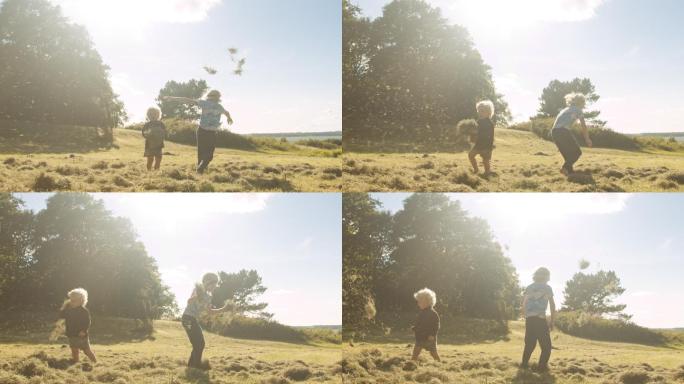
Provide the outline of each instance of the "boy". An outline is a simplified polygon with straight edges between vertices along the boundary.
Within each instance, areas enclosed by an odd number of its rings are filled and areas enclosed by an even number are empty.
[[[412,356],[412,360],[417,361],[422,349],[428,350],[435,361],[441,361],[437,351],[437,334],[440,327],[440,317],[434,309],[436,301],[436,294],[428,288],[424,288],[413,295],[420,310],[417,316],[413,330],[415,334],[415,343]]]
[[[79,359],[79,351],[83,350],[84,354],[93,362],[97,361],[95,356],[91,349],[89,342],[89,336],[88,332],[91,322],[89,311],[85,307],[88,300],[88,294],[86,290],[82,288],[78,288],[68,292],[68,300],[64,302],[58,317],[65,319],[66,335],[68,338],[72,354],[72,359],[74,363],[78,363]]]
[[[526,323],[525,336],[525,344],[521,367],[527,369],[531,355],[536,346],[538,341],[541,348],[541,353],[538,366],[538,369],[543,372],[548,370],[548,363],[552,348],[550,334],[555,320],[556,312],[555,302],[553,298],[553,292],[548,283],[550,279],[550,271],[546,268],[541,267],[535,272],[533,277],[534,283],[526,288],[521,306],[523,318],[525,318]],[[548,305],[550,307],[551,315],[549,319],[546,318],[546,309]]]
[[[552,137],[563,157],[565,162],[561,169],[561,173],[568,176],[574,173],[574,164],[578,161],[582,154],[580,147],[572,133],[571,128],[574,123],[579,119],[581,126],[581,132],[588,147],[592,147],[593,144],[589,136],[588,131],[583,115],[583,109],[586,104],[586,99],[585,95],[578,93],[572,93],[565,96],[567,107],[561,111],[556,119],[551,132]]]
[[[198,100],[182,97],[177,97],[163,96],[161,100],[174,101],[198,105],[202,110],[199,127],[197,131],[197,141],[198,155],[197,172],[201,174],[206,170],[213,157],[216,145],[216,140],[217,132],[220,126],[221,115],[226,115],[228,125],[234,124],[230,114],[220,103],[221,96],[220,92],[216,90],[212,90],[207,95],[206,100]]]
[[[156,108],[149,108],[147,111],[148,122],[142,127],[142,134],[145,139],[145,151],[144,155],[147,159],[147,170],[151,171],[154,163],[154,170],[159,170],[162,159],[162,151],[164,147],[164,141],[166,134],[166,127],[160,120],[160,110]]]
[[[476,141],[468,156],[474,172],[479,174],[479,170],[476,158],[477,154],[481,156],[483,161],[486,176],[491,173],[491,161],[494,144],[494,125],[492,119],[494,112],[494,104],[488,100],[477,103],[476,108],[478,115],[478,132]]]

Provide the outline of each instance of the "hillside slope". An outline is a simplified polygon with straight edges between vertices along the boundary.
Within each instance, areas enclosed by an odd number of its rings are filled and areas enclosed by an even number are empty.
[[[519,321],[509,323],[511,331],[507,340],[500,341],[457,345],[440,344],[438,348],[443,361],[439,363],[432,361],[427,352],[423,352],[419,365],[409,362],[412,344],[393,344],[361,343],[345,347],[343,365],[345,382],[352,383],[437,383],[490,384],[500,383],[533,384],[604,383],[636,384],[653,383],[684,383],[684,347],[656,347],[633,344],[600,342],[572,337],[556,331],[551,334],[554,346],[550,363],[550,373],[540,374],[518,368],[524,342],[524,323]],[[538,348],[533,355],[532,362],[536,362],[540,353]]]
[[[0,190],[13,192],[63,190],[96,192],[127,191],[205,192],[218,191],[339,191],[341,184],[341,159],[327,156],[328,152],[300,147],[294,152],[270,151],[244,151],[224,149],[217,149],[214,161],[204,176],[195,173],[196,147],[166,142],[165,153],[160,172],[148,172],[145,168],[144,141],[139,132],[121,129],[115,131],[115,148],[70,153],[61,148],[54,151],[44,145],[35,147],[42,151],[12,150],[18,147],[6,142],[0,146]]]
[[[444,153],[359,153],[346,151],[344,155],[344,190],[357,192],[368,191],[391,191],[468,192],[528,191],[609,192],[632,191],[680,191],[684,182],[684,153],[659,151],[642,152],[602,149],[583,148],[584,154],[576,166],[579,175],[568,179],[559,173],[563,160],[553,143],[541,139],[532,133],[507,129],[497,129],[492,165],[495,175],[486,178],[472,174],[466,152]]]
[[[337,365],[340,359],[340,346],[331,344],[307,345],[262,341],[233,339],[205,332],[206,348],[204,358],[209,360],[212,369],[205,371],[185,368],[186,360],[190,352],[190,346],[183,328],[178,322],[155,321],[155,332],[151,338],[136,339],[127,334],[120,321],[96,319],[91,338],[93,349],[99,360],[96,364],[87,363],[83,355],[81,364],[72,365],[68,364],[69,350],[65,345],[65,338],[50,344],[44,330],[27,330],[26,334],[8,335],[3,332],[0,336],[0,383],[198,383],[284,383],[301,378],[306,382],[340,382]]]

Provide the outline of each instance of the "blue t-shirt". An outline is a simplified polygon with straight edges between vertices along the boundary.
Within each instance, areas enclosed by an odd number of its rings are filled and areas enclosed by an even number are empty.
[[[525,309],[525,317],[546,317],[546,310],[550,299],[553,298],[553,292],[550,286],[545,283],[533,283],[526,288],[525,293],[526,298]]]
[[[213,131],[218,130],[220,123],[221,115],[226,112],[222,105],[216,102],[208,100],[198,100],[197,104],[202,110],[200,121],[200,127],[203,129]]]
[[[583,114],[582,110],[576,106],[573,105],[562,110],[557,117],[554,124],[553,129],[563,128],[568,129],[580,118]]]

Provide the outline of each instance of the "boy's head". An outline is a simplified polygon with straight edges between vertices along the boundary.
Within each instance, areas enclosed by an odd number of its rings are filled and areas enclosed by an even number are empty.
[[[575,106],[581,109],[585,108],[586,102],[586,97],[584,94],[578,93],[571,93],[567,95],[566,94],[565,99],[567,106]]]
[[[219,278],[217,274],[213,273],[205,273],[202,279],[202,284],[205,290],[210,292],[214,290],[217,286],[219,281]]]
[[[159,109],[152,107],[147,110],[147,114],[146,114],[149,121],[156,121],[160,119],[160,117],[161,113]]]
[[[415,293],[414,296],[418,306],[422,309],[431,308],[435,306],[436,300],[436,296],[435,292],[427,288],[424,288]]]
[[[541,267],[535,271],[534,276],[533,274],[533,279],[535,283],[548,283],[550,280],[550,272],[547,268]]]
[[[67,295],[70,301],[70,305],[73,307],[85,307],[87,303],[88,299],[88,294],[86,290],[82,288],[77,288],[69,291]]]
[[[219,102],[221,98],[221,94],[220,92],[216,90],[211,90],[207,95],[207,100],[213,101],[215,102]]]
[[[481,101],[476,104],[476,109],[480,118],[487,118],[491,119],[494,115],[495,111],[494,103],[488,100],[483,100],[485,101]]]

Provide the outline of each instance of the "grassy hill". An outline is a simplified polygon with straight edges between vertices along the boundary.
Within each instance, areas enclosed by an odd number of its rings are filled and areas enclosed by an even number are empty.
[[[206,347],[204,356],[209,362],[211,369],[204,371],[185,368],[190,347],[186,334],[179,322],[169,321],[156,321],[153,335],[141,335],[132,331],[133,320],[102,318],[94,318],[91,330],[91,344],[99,360],[96,364],[87,363],[84,356],[79,364],[72,365],[67,361],[70,354],[64,337],[55,342],[48,341],[52,324],[46,323],[39,327],[20,328],[3,326],[0,335],[0,383],[120,383],[201,383],[284,383],[297,382],[336,383],[342,382],[339,374],[340,345],[320,342],[304,344],[238,339],[219,336],[205,331]]]
[[[341,188],[340,149],[333,150],[279,142],[273,139],[250,139],[255,149],[248,150],[217,148],[214,162],[203,176],[194,172],[196,161],[196,147],[167,141],[161,171],[149,173],[145,168],[144,141],[139,132],[127,129],[114,130],[114,147],[102,147],[93,139],[80,134],[82,129],[63,129],[64,137],[59,137],[53,133],[46,135],[12,135],[3,122],[0,137],[0,190],[13,192],[67,190],[96,192],[131,191],[200,192],[265,191],[337,191]]]
[[[466,151],[440,151],[433,153],[422,147],[402,148],[386,146],[382,148],[374,147],[372,154],[369,148],[344,148],[343,183],[344,191],[353,192],[374,191],[483,192],[516,191],[567,192],[680,191],[684,182],[684,151],[670,151],[651,149],[632,151],[598,148],[583,148],[584,155],[576,165],[577,175],[568,179],[559,173],[563,161],[554,144],[530,132],[507,129],[497,129],[495,135],[495,147],[492,163],[494,175],[487,178],[472,174]]]
[[[534,384],[604,383],[609,384],[684,383],[684,345],[674,344],[659,346],[594,341],[570,336],[557,331],[551,333],[554,346],[550,363],[550,372],[546,375],[518,369],[524,342],[524,322],[509,322],[510,333],[502,339],[438,345],[443,362],[439,363],[433,361],[424,351],[418,364],[410,362],[412,347],[408,332],[402,341],[386,342],[356,343],[344,346],[343,377],[344,383],[426,383],[493,384],[497,383]],[[538,348],[533,355],[533,363],[539,358]]]

